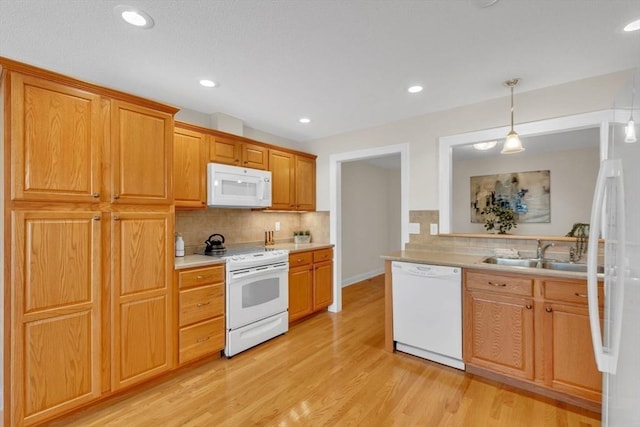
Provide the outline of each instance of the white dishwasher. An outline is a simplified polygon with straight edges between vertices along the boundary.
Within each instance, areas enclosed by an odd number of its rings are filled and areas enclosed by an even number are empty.
[[[393,335],[397,350],[460,369],[465,368],[462,358],[462,310],[461,269],[456,267],[439,266],[393,261],[392,269]]]

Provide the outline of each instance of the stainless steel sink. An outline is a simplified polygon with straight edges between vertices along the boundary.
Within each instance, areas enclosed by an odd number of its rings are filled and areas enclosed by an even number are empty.
[[[488,257],[483,260],[484,263],[508,266],[513,266],[533,268],[537,268],[575,272],[586,272],[587,268],[586,264],[579,264],[554,260],[546,260],[542,261],[535,259],[517,259],[493,257]],[[603,273],[604,270],[602,266],[597,266],[597,273]]]
[[[587,272],[587,264],[579,264],[567,262],[543,261],[541,264],[541,268],[547,269],[567,271],[576,272]],[[603,273],[605,269],[601,266],[597,266],[597,273]]]
[[[501,265],[510,266],[514,266],[534,268],[538,266],[538,261],[534,259],[518,259],[506,258],[492,257],[488,257],[483,260],[484,264],[485,263]]]

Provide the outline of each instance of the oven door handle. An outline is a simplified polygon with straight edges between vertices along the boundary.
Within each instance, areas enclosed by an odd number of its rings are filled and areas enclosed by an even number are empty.
[[[229,272],[230,280],[237,280],[256,276],[265,275],[280,271],[284,271],[288,270],[288,265],[287,261],[282,263],[278,263],[266,266],[255,267]]]

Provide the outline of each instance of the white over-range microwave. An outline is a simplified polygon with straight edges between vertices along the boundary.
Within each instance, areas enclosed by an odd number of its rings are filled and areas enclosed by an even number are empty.
[[[208,163],[207,168],[207,205],[211,207],[262,208],[271,207],[271,172],[267,171],[213,163]]]

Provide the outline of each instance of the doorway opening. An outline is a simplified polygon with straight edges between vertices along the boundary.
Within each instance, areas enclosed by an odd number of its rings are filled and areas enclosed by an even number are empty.
[[[381,242],[399,242],[398,250],[403,248],[409,237],[408,228],[409,221],[408,198],[408,144],[399,144],[331,155],[330,163],[330,241],[335,245],[334,273],[333,284],[334,301],[328,310],[334,312],[342,311],[342,287],[366,278],[377,271],[374,266],[371,270],[372,260],[389,251],[388,246],[379,248],[376,255],[371,255],[371,250],[377,250],[374,240]],[[396,204],[396,211],[383,206],[376,207],[376,203]],[[385,220],[393,221],[399,217],[399,225],[384,224]],[[360,199],[345,201],[344,195]],[[377,193],[390,194],[392,191],[394,196],[384,197]],[[368,251],[357,251],[358,247],[366,247]],[[345,250],[350,252],[345,259]],[[389,171],[396,167],[396,172]],[[376,239],[370,238],[375,234]]]

